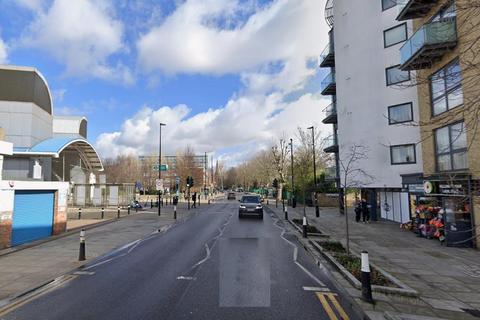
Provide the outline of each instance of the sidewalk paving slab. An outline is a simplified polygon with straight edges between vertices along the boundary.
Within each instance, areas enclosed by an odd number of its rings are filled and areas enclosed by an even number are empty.
[[[359,253],[366,249],[369,253],[370,261],[386,271],[419,293],[419,298],[404,297],[388,294],[374,293],[375,306],[364,302],[360,299],[359,291],[352,287],[348,281],[342,281],[343,276],[337,272],[332,272],[340,283],[345,286],[350,294],[365,310],[380,313],[388,311],[413,315],[432,317],[436,319],[480,319],[465,311],[466,309],[477,310],[480,304],[480,251],[473,249],[441,246],[438,241],[418,237],[411,231],[400,229],[400,224],[386,221],[372,222],[367,224],[355,222],[353,212],[350,208],[349,213],[350,245],[353,253]],[[320,217],[316,219],[314,208],[307,207],[306,212],[308,223],[315,226],[323,232],[330,235],[331,240],[337,240],[346,245],[345,216],[339,213],[338,208],[321,208]],[[288,206],[289,218],[301,218],[303,214],[303,207],[292,208]],[[278,215],[283,217],[282,207],[276,208],[274,204],[268,207],[275,211]]]

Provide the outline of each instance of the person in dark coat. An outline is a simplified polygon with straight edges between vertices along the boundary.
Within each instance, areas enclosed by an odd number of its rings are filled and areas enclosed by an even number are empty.
[[[370,214],[368,204],[366,200],[364,199],[362,199],[361,207],[362,217],[362,221],[365,223],[369,223],[370,218]]]
[[[192,195],[193,207],[194,208],[196,208],[196,204],[197,196],[196,192]]]
[[[362,202],[359,200],[356,201],[355,210],[355,220],[357,223],[361,221],[360,220],[362,213],[362,205],[361,207]]]

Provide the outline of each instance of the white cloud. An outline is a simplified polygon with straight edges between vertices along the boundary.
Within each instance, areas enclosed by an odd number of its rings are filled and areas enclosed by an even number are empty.
[[[7,51],[7,46],[0,37],[0,64],[5,63],[7,63],[7,56],[8,58]]]
[[[124,27],[120,21],[114,18],[110,3],[106,1],[78,0],[74,1],[64,0],[56,0],[46,9],[43,2],[28,0],[21,0],[26,7],[34,11],[34,20],[28,27],[20,43],[24,46],[36,48],[49,54],[66,67],[65,73],[67,76],[92,77],[131,84],[134,80],[133,75],[127,67],[119,62],[113,63],[109,61],[113,55],[121,53],[125,51],[126,46],[123,40]]]
[[[314,0],[278,0],[252,14],[245,23],[235,28],[220,28],[216,21],[228,20],[233,12],[241,11],[243,3],[236,0],[188,0],[180,5],[175,12],[165,19],[161,25],[153,28],[141,37],[137,44],[140,63],[146,71],[159,70],[169,73],[185,72],[216,73],[242,72],[275,61],[290,60],[307,56],[316,56],[321,50],[319,38],[326,35],[322,35],[322,1]]]

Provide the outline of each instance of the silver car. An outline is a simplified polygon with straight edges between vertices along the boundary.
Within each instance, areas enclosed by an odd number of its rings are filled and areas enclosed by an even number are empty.
[[[260,196],[254,195],[243,195],[241,199],[239,200],[240,204],[239,209],[239,218],[241,218],[248,215],[258,216],[258,218],[263,219],[263,207],[261,203],[261,199]]]

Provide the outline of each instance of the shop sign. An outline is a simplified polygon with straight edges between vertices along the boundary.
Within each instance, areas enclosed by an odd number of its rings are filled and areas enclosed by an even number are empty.
[[[463,187],[461,184],[440,184],[439,186],[439,190],[441,194],[446,194],[461,195],[465,194]]]
[[[430,194],[433,193],[434,189],[434,187],[433,183],[429,181],[425,181],[423,185],[423,189],[426,194]]]
[[[413,193],[425,193],[423,184],[409,184],[408,187],[408,192]]]

